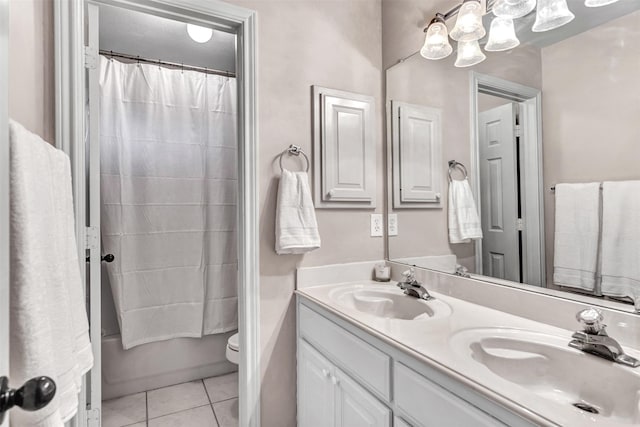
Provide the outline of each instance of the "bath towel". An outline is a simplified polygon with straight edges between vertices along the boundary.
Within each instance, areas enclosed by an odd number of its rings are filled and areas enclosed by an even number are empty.
[[[454,180],[450,182],[448,198],[448,217],[449,239],[451,244],[460,243],[467,243],[474,239],[481,239],[483,236],[480,220],[470,185],[467,179],[462,180]]]
[[[279,185],[277,200],[276,225],[276,240],[275,249],[278,254],[298,254],[311,251],[320,247],[321,242],[309,186],[307,172],[293,172],[283,169]]]
[[[553,278],[554,284],[591,291],[595,291],[598,253],[600,206],[600,183],[572,184],[556,184],[555,197],[554,273]]]
[[[44,408],[34,412],[28,412],[16,409],[10,412],[12,425],[46,427],[63,426],[77,411],[82,376],[92,367],[93,359],[88,332],[88,323],[80,272],[80,266],[75,238],[70,161],[66,155],[15,122],[10,121],[10,189],[11,193],[10,230],[11,243],[10,262],[10,320],[11,324],[10,345],[10,379],[15,388],[34,376],[50,376],[58,387],[54,399]]]
[[[632,298],[638,304],[640,296],[640,181],[623,181],[619,182],[603,182],[602,263],[601,271],[602,283],[601,288],[603,294],[611,296]]]

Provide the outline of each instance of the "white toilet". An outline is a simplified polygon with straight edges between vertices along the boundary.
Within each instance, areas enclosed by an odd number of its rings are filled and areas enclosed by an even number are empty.
[[[226,358],[231,362],[235,364],[239,364],[239,342],[238,333],[236,333],[231,336],[228,339],[226,350]]]

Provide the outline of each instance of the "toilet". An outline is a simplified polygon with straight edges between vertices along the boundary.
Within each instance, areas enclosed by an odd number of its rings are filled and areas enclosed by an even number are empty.
[[[231,336],[228,339],[226,350],[226,358],[231,362],[235,364],[239,364],[239,342],[238,333],[236,333]]]

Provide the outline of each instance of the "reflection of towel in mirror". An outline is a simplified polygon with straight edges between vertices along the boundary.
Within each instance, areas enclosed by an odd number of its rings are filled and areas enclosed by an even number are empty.
[[[448,198],[448,219],[449,237],[450,243],[467,243],[474,239],[481,239],[483,236],[478,212],[468,180],[454,180],[450,182]]]
[[[602,281],[602,293],[605,295],[621,297],[629,297],[638,302],[640,298],[640,181],[624,181],[620,182],[603,182],[602,257],[602,265],[601,269]]]
[[[276,220],[276,251],[279,255],[286,254],[299,254],[319,248],[321,243],[313,204],[308,181],[308,174],[304,172],[292,172],[285,169],[282,173],[278,190]]]
[[[599,189],[600,183],[573,184],[557,184],[555,192],[555,223],[554,246],[554,267],[553,280],[554,284],[592,291],[595,289],[599,230]]]

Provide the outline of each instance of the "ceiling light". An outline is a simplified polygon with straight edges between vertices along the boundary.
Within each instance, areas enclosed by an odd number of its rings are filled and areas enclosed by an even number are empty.
[[[457,46],[458,49],[457,58],[454,65],[457,67],[469,67],[477,64],[485,60],[487,58],[481,50],[479,44],[477,40],[465,42],[459,42]]]
[[[508,18],[495,17],[492,21],[489,34],[488,41],[485,47],[485,51],[502,51],[514,48],[520,44],[520,42],[516,36],[513,20]]]
[[[425,58],[435,60],[442,59],[450,55],[453,50],[448,38],[448,31],[444,20],[442,14],[436,14],[436,16],[430,23],[426,30],[426,36],[424,45],[419,53]]]
[[[616,2],[619,0],[585,0],[585,6],[588,7],[596,7],[605,6]]]
[[[464,0],[459,10],[455,26],[450,35],[452,39],[463,42],[478,40],[485,36],[486,32],[482,23],[482,8],[479,0]]]
[[[192,24],[187,24],[187,32],[190,38],[194,41],[198,43],[205,43],[209,41],[212,37],[213,33],[212,29]]]
[[[566,0],[538,0],[536,18],[536,20],[532,28],[532,32],[542,32],[552,30],[568,23],[574,19],[575,15],[569,10]]]
[[[535,9],[536,4],[536,0],[497,0],[493,7],[492,11],[495,16],[505,18],[516,19],[525,16]]]

